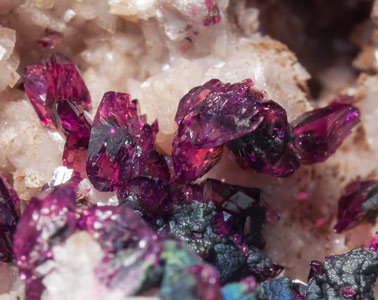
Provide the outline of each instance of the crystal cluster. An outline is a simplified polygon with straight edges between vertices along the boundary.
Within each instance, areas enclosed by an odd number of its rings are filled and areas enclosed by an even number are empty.
[[[212,80],[199,87],[194,88],[180,100],[177,114],[175,120],[179,127],[174,138],[172,156],[176,173],[189,180],[193,180],[201,177],[218,162],[222,153],[222,146],[226,145],[234,155],[236,161],[241,167],[279,177],[285,177],[290,175],[302,164],[311,164],[323,161],[333,154],[345,138],[350,134],[350,130],[359,122],[359,111],[354,106],[335,102],[324,108],[306,112],[291,124],[288,122],[285,109],[275,102],[267,99],[265,93],[255,90],[251,79],[247,79],[240,83],[234,84],[224,84],[218,80]],[[201,165],[197,166],[200,156],[203,161]],[[194,164],[194,168],[189,167]]]
[[[262,230],[270,208],[262,199],[262,189],[233,185],[211,178],[196,181],[208,172],[221,158],[225,147],[229,149],[232,156],[241,167],[276,177],[285,177],[293,174],[300,165],[323,161],[335,152],[359,120],[359,112],[353,105],[336,102],[324,108],[307,112],[290,124],[284,107],[267,98],[266,93],[256,89],[251,79],[230,85],[214,79],[190,90],[180,101],[175,119],[178,127],[173,140],[172,158],[163,155],[156,147],[156,136],[159,131],[158,122],[147,123],[147,116],[140,113],[138,102],[128,94],[110,91],[104,94],[91,125],[86,118],[86,110],[91,109],[91,98],[78,70],[66,57],[54,54],[46,58],[42,64],[30,66],[25,70],[25,90],[43,124],[49,128],[61,130],[67,139],[62,160],[64,165],[73,169],[72,178],[65,183],[56,181],[45,186],[45,191],[39,196],[31,199],[19,221],[14,236],[14,254],[22,277],[26,282],[26,299],[39,299],[55,271],[54,253],[73,235],[80,231],[89,234],[102,250],[103,256],[94,269],[95,279],[109,291],[116,291],[125,296],[138,295],[154,288],[160,288],[159,296],[163,299],[247,299],[284,297],[288,299],[304,299],[307,286],[294,283],[289,278],[273,279],[285,268],[271,261],[263,251],[265,245]],[[376,257],[368,250],[358,250],[367,261],[370,279],[361,289],[345,290],[353,285],[352,281],[335,286],[322,277],[326,264],[312,261],[307,295],[327,293],[332,289],[339,293],[353,292],[357,295],[368,295],[377,273],[369,267],[376,264]],[[114,206],[90,204],[76,187],[85,175],[97,191],[117,193],[118,201]],[[216,2],[206,1],[209,12],[208,26],[219,22]],[[366,276],[355,269],[351,270],[355,276]],[[334,259],[343,261],[343,255]],[[338,269],[335,264],[328,269]]]

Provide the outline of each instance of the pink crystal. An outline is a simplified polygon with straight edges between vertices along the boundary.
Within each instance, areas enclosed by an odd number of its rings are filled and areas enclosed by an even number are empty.
[[[203,24],[206,26],[214,25],[220,22],[221,21],[221,17],[220,13],[216,0],[205,0],[205,3],[208,10],[208,14],[204,20],[203,19]]]
[[[255,130],[262,120],[261,116],[256,116],[259,111],[259,104],[264,97],[262,93],[253,89],[253,83],[251,79],[247,79],[239,83],[233,84],[223,84],[217,80],[213,80],[205,83],[204,88],[211,88],[211,91],[194,108],[190,108],[188,113],[185,118],[181,121],[183,129],[182,134],[186,133],[186,138],[190,141],[195,148],[207,148],[216,147],[224,144],[229,141],[237,138]],[[194,97],[193,106],[198,100]],[[205,89],[201,94],[208,91]]]
[[[359,118],[360,114],[357,108],[351,105],[335,102],[323,108],[313,110],[305,113],[292,123],[294,136],[295,146],[299,153],[301,159],[301,163],[306,164],[311,164],[324,161],[334,153],[342,143],[345,138],[351,133],[351,129],[357,125],[360,120]]]
[[[201,177],[209,171],[221,158],[223,151],[223,146],[217,147],[198,149],[194,148],[192,144],[188,141],[187,134],[183,134],[184,127],[180,124],[173,141],[173,147],[172,154],[173,164],[176,176],[179,180],[186,181],[193,181]]]
[[[41,47],[49,49],[53,49],[62,42],[64,37],[62,33],[48,29],[46,29],[44,33],[44,36],[39,40],[38,41],[38,45]]]
[[[112,191],[118,188],[120,179],[125,182],[135,176],[139,176],[142,174],[135,174],[135,167],[139,168],[142,162],[151,159],[150,152],[155,151],[154,138],[156,134],[157,124],[155,124],[151,127],[146,121],[146,115],[139,116],[137,101],[131,101],[129,94],[107,92],[104,96],[99,106],[93,122],[89,144],[86,169],[88,177],[96,189],[103,191]],[[146,172],[142,167],[140,173]],[[162,163],[161,158],[155,158]]]
[[[14,237],[14,250],[16,261],[20,271],[21,277],[26,279],[28,283],[40,276],[36,268],[48,260],[53,258],[51,250],[52,246],[64,241],[70,234],[74,232],[76,225],[75,210],[76,212],[76,195],[75,188],[69,184],[55,187],[47,193],[42,194],[37,198],[35,197],[31,199],[19,221]]]
[[[0,262],[7,262],[13,260],[13,237],[19,217],[20,202],[18,197],[16,193],[3,176],[0,175]]]
[[[63,154],[63,165],[68,167],[81,174],[85,173],[87,151],[89,142],[91,126],[85,117],[83,113],[78,112],[71,102],[67,100],[62,100],[57,103],[57,115],[59,116],[60,126],[66,137],[66,141]]]
[[[355,290],[351,287],[345,286],[346,287],[342,287],[340,290],[343,296],[348,299],[351,298],[349,299],[353,298],[353,296],[357,294]]]
[[[45,58],[41,64],[33,65],[27,67],[24,76],[24,81],[25,91],[29,98],[36,112],[43,124],[50,128],[57,128],[59,120],[55,113],[55,106],[58,101],[63,100],[69,100],[79,111],[91,108],[91,99],[84,82],[74,64],[68,59],[62,55],[58,54],[54,54]]]
[[[350,183],[346,188],[343,196],[339,199],[338,204],[338,208],[337,223],[334,227],[335,231],[339,233],[347,229],[352,228],[357,225],[363,220],[364,220],[370,210],[377,210],[378,185],[378,181],[372,180],[368,180],[366,181],[358,181]],[[372,201],[372,207],[369,207],[369,201]]]

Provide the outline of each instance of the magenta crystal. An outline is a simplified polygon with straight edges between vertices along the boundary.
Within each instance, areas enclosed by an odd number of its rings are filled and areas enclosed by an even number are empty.
[[[46,29],[44,33],[44,36],[39,40],[38,41],[38,45],[41,47],[49,49],[53,49],[62,42],[64,37],[62,33],[48,29]]]
[[[359,118],[360,114],[357,108],[351,105],[337,102],[334,102],[326,107],[310,111],[305,113],[292,123],[294,138],[294,144],[299,153],[301,159],[301,163],[306,164],[311,164],[324,161],[334,153],[342,143],[345,138],[351,133],[351,129],[357,125],[360,120]]]
[[[79,223],[81,229],[88,231],[100,244],[106,255],[105,257],[96,268],[95,274],[99,280],[111,288],[115,288],[122,289],[126,295],[134,294],[138,290],[157,264],[160,257],[161,245],[155,234],[148,226],[134,211],[122,206],[117,207],[113,206],[93,206],[83,210]]]
[[[14,251],[17,264],[19,268],[21,277],[25,279],[29,282],[44,275],[39,273],[36,268],[48,260],[52,258],[51,247],[63,241],[74,232],[76,225],[75,210],[76,212],[76,192],[74,187],[69,184],[54,187],[54,188],[47,193],[31,199],[19,221],[14,237]]]
[[[20,202],[18,197],[16,193],[3,176],[0,175],[0,262],[7,262],[13,260],[13,237],[19,217]]]
[[[195,148],[210,148],[222,145],[229,141],[244,135],[256,129],[262,119],[259,115],[255,116],[259,111],[259,103],[265,97],[262,93],[253,89],[253,83],[251,79],[247,79],[239,83],[233,84],[223,84],[215,79],[205,83],[204,88],[211,88],[211,91],[200,101],[195,97],[192,105],[199,102],[194,108],[187,109],[191,112],[180,122],[184,124],[180,136],[186,133],[186,137]],[[183,105],[189,101],[189,99],[183,101]],[[201,93],[206,92],[206,89]],[[184,99],[188,96],[184,96]]]
[[[343,196],[339,199],[338,204],[338,208],[337,223],[334,228],[337,233],[339,233],[347,229],[352,228],[357,225],[362,221],[368,216],[369,211],[376,211],[378,208],[378,181],[374,180],[368,180],[364,181],[358,181],[350,183],[346,188]]]
[[[133,177],[142,175],[146,171],[143,167],[143,162],[149,161],[157,161],[161,164],[156,172],[161,172],[165,168],[164,163],[158,155],[150,154],[155,148],[154,140],[157,128],[156,124],[151,127],[146,121],[146,115],[138,116],[138,105],[136,101],[131,101],[130,95],[122,93],[108,92],[104,96],[98,108],[92,127],[89,145],[86,170],[87,170],[88,177],[94,186],[101,191],[112,191],[118,188],[120,179],[124,182],[126,182]],[[135,169],[139,169],[138,174],[135,174]],[[150,168],[151,172],[155,168]]]
[[[128,181],[127,184],[121,186],[118,196],[121,204],[131,206],[133,209],[142,213],[144,218],[149,220],[166,215],[172,212],[173,207],[168,188],[162,181],[147,177],[137,177]]]
[[[292,135],[291,128],[287,120],[286,111],[278,104],[273,101],[268,101],[259,104],[259,111],[258,115],[264,119],[255,130],[243,136],[228,142],[227,146],[237,158],[236,162],[244,168],[247,166],[255,171],[279,177],[285,177],[291,175],[300,165],[299,160],[291,145]]]
[[[345,286],[340,289],[342,295],[347,299],[351,299],[357,294],[355,290],[351,287],[347,286]]]
[[[203,23],[205,26],[209,26],[214,25],[220,22],[221,21],[221,17],[220,13],[216,0],[205,0],[205,3],[208,11],[208,15],[206,17],[203,21]]]
[[[27,67],[24,76],[24,83],[25,91],[29,98],[36,112],[43,124],[50,128],[58,127],[58,117],[55,113],[55,106],[58,101],[63,100],[69,100],[79,111],[91,108],[91,99],[84,82],[74,64],[67,58],[59,54],[54,54],[45,58],[41,64],[33,65]]]
[[[209,171],[221,158],[223,151],[223,146],[218,147],[199,149],[194,148],[192,144],[188,141],[188,137],[187,133],[183,133],[184,125],[180,124],[173,141],[172,159],[176,177],[181,181],[193,181],[201,177]]]
[[[113,254],[122,249],[138,247],[139,242],[143,240],[148,241],[152,241],[154,238],[154,232],[145,222],[142,218],[136,215],[134,211],[123,206],[91,206],[83,211],[79,223],[80,228],[89,232],[100,244],[106,254]]]
[[[83,113],[78,111],[70,101],[66,100],[62,100],[57,103],[56,111],[60,122],[59,126],[66,136],[66,141],[63,154],[63,165],[74,170],[75,171],[81,173],[85,173],[87,152],[89,141],[91,126],[85,117]]]

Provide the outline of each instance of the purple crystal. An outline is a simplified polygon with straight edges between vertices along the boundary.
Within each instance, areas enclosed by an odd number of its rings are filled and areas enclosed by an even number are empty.
[[[210,83],[213,86],[211,92],[193,108],[188,109],[190,112],[181,122],[183,128],[179,136],[186,134],[186,137],[195,148],[210,148],[222,145],[229,141],[244,135],[254,130],[260,123],[262,118],[256,115],[259,111],[258,105],[264,97],[261,92],[254,90],[252,86],[253,84],[251,79],[247,79],[239,83],[233,84],[223,84],[215,80],[205,83],[204,87],[209,87]],[[198,101],[194,96],[193,105]],[[184,104],[190,101],[185,100]]]
[[[39,40],[38,41],[38,45],[41,47],[49,49],[53,49],[62,42],[64,37],[62,33],[48,29],[46,29],[43,37]]]
[[[162,249],[161,245],[153,231],[147,225],[144,221],[131,210],[125,207],[105,206],[98,207],[93,206],[83,210],[79,225],[82,229],[88,231],[100,244],[106,255],[105,257],[97,267],[95,273],[98,279],[110,288],[118,288],[123,290],[126,295],[134,294],[146,279],[151,271],[158,263]]]
[[[182,181],[193,181],[201,177],[209,171],[220,159],[223,152],[223,146],[211,148],[197,149],[189,142],[187,133],[183,133],[184,125],[180,124],[173,141],[173,145],[172,156],[175,173],[178,179]]]
[[[263,121],[255,130],[243,136],[228,142],[227,146],[238,159],[236,160],[243,168],[247,165],[255,171],[268,174],[273,176],[284,177],[291,175],[300,165],[298,158],[291,146],[291,141],[292,137],[291,128],[288,123],[285,110],[278,104],[273,101],[268,101],[259,104],[259,116],[263,117]]]
[[[118,194],[121,204],[130,205],[135,210],[142,212],[144,217],[148,219],[153,219],[160,216],[169,214],[172,211],[173,207],[170,197],[168,187],[161,181],[146,177],[137,177],[130,180],[124,185],[122,184]]]
[[[57,103],[57,108],[56,110],[59,117],[60,127],[66,136],[66,141],[63,154],[63,165],[68,167],[79,173],[84,173],[86,165],[85,164],[90,134],[91,126],[85,117],[83,113],[78,112],[71,102],[67,100],[62,100]]]
[[[342,143],[345,138],[351,133],[351,129],[358,124],[360,120],[359,118],[360,114],[357,108],[351,105],[335,102],[326,107],[310,111],[305,113],[292,123],[294,136],[294,144],[299,153],[301,159],[301,163],[306,164],[311,164],[324,161],[334,153]]]
[[[339,233],[347,229],[352,228],[360,223],[364,219],[368,216],[369,211],[376,211],[378,208],[378,181],[372,180],[368,180],[366,181],[358,181],[350,183],[346,188],[343,196],[339,199],[338,204],[338,208],[337,223],[334,228],[337,233]]]
[[[310,262],[310,270],[308,276],[308,281],[309,281],[314,277],[314,273],[315,274],[321,275],[324,274],[323,265],[322,261],[314,260]]]
[[[43,194],[37,198],[35,197],[31,199],[19,221],[14,237],[14,252],[21,276],[29,282],[45,274],[38,274],[37,267],[52,258],[51,247],[63,241],[74,232],[76,224],[75,212],[76,210],[76,201],[75,203],[76,194],[75,189],[71,184],[57,186],[47,193]]]
[[[29,280],[31,281],[26,282],[25,287],[25,300],[40,300],[43,292],[45,289],[45,287],[42,282],[43,278],[44,277],[41,277],[34,280]]]
[[[79,223],[80,228],[87,231],[97,240],[98,240],[103,250],[108,254],[113,254],[122,249],[138,247],[139,242],[143,240],[147,241],[151,241],[156,238],[152,229],[132,210],[123,206],[91,206],[83,211]]]
[[[214,215],[213,218],[213,231],[218,235],[222,237],[227,236],[229,236],[232,232],[233,223],[233,219],[232,215],[228,214],[229,213],[222,211],[224,212],[219,212]]]
[[[19,210],[20,202],[18,197],[15,191],[11,187],[3,176],[0,175],[0,262],[7,262],[13,260],[13,237],[19,217]]]
[[[203,101],[208,94],[212,92],[212,90],[223,86],[222,82],[216,79],[212,79],[201,86],[195,87],[190,90],[184,97],[182,97],[179,103],[177,111],[175,118],[175,123],[180,124],[182,120],[192,113],[197,106]]]
[[[45,58],[42,64],[33,65],[26,68],[24,76],[24,81],[25,91],[29,98],[36,112],[43,124],[50,128],[54,128],[58,127],[57,122],[59,122],[58,118],[55,114],[55,106],[58,101],[63,100],[68,100],[79,110],[91,108],[91,101],[89,93],[78,71],[72,62],[62,55],[58,54],[54,54]]]
[[[149,159],[164,164],[158,156],[150,153],[155,150],[154,139],[155,135],[156,125],[152,127],[146,123],[146,115],[138,116],[138,106],[136,101],[131,101],[129,95],[123,93],[107,92],[104,96],[98,108],[92,127],[89,144],[86,170],[89,178],[93,185],[100,191],[112,191],[118,188],[120,180],[126,182],[133,177],[143,175],[146,170],[142,167],[139,174],[135,174],[135,168],[139,169],[142,162]],[[156,172],[166,172],[160,170],[165,167],[163,166]]]
[[[196,290],[198,295],[198,299],[214,300],[223,299],[221,292],[221,287],[220,282],[219,275],[215,268],[207,263],[203,265],[195,265],[189,266],[189,273],[195,276],[197,285],[196,286]]]
[[[214,25],[220,22],[221,21],[221,17],[220,13],[216,0],[205,0],[205,3],[208,11],[208,15],[206,17],[203,21],[204,26],[209,26]]]

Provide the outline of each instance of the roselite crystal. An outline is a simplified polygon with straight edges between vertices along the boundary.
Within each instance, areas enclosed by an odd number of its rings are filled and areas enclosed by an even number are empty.
[[[154,141],[157,125],[151,127],[146,121],[146,115],[139,116],[137,101],[131,101],[129,94],[108,92],[104,96],[99,106],[93,122],[89,144],[86,170],[88,177],[94,186],[101,191],[113,191],[119,186],[120,178],[124,183],[133,177],[143,175],[146,169],[142,167],[140,171],[143,174],[135,174],[135,167],[139,167],[140,164],[147,159],[153,161],[150,152],[155,151]]]
[[[238,159],[236,161],[243,167],[248,166],[255,171],[279,177],[285,177],[291,175],[300,165],[299,160],[291,145],[292,139],[291,127],[288,123],[285,110],[278,104],[273,101],[268,101],[259,104],[259,114],[263,119],[257,128],[253,131],[243,136],[228,142],[227,146]]]
[[[144,177],[137,177],[128,181],[126,185],[121,188],[118,194],[120,200],[120,204],[132,207],[133,209],[142,213],[144,218],[151,220],[168,214],[172,212],[173,207],[168,188],[164,183],[159,180],[156,180],[152,178]]]
[[[125,207],[105,206],[91,206],[83,211],[79,223],[80,228],[89,232],[100,244],[106,255],[96,269],[96,276],[110,288],[118,288],[123,290],[126,295],[130,295],[134,294],[144,285],[160,281],[160,270],[154,273],[153,268],[158,265],[158,261],[162,250],[160,242],[151,228],[138,216],[131,210]]]
[[[203,176],[220,160],[223,152],[223,146],[217,147],[200,149],[194,148],[190,141],[188,139],[188,133],[183,133],[185,126],[181,123],[174,137],[173,143],[172,158],[176,177],[176,180],[184,181],[193,181]]]
[[[66,137],[66,141],[63,154],[63,165],[73,169],[77,172],[81,173],[85,172],[86,165],[85,163],[89,141],[91,126],[85,117],[83,113],[78,112],[77,110],[71,102],[67,100],[62,100],[57,103],[56,111],[59,118],[59,125]]]
[[[216,0],[205,0],[205,3],[208,10],[208,14],[204,20],[203,19],[203,23],[205,26],[209,26],[214,25],[220,22],[221,21],[221,17],[220,13]]]
[[[37,268],[48,260],[53,259],[51,250],[53,246],[62,242],[70,236],[75,231],[76,225],[75,210],[76,212],[76,190],[72,185],[68,184],[55,187],[47,193],[45,193],[31,199],[19,221],[14,237],[14,250],[16,261],[20,271],[21,277],[29,282],[45,275],[40,273]]]
[[[248,133],[256,129],[262,120],[261,116],[255,116],[259,111],[258,105],[263,98],[262,93],[253,89],[253,83],[251,79],[247,79],[239,83],[233,84],[221,84],[213,79],[212,89],[203,100],[198,103],[182,122],[185,124],[182,133],[186,133],[188,139],[195,148],[208,148],[220,146],[231,140],[235,139]],[[205,84],[207,88],[210,82]]]
[[[24,76],[24,83],[25,91],[29,98],[36,112],[43,124],[50,128],[58,128],[59,118],[54,112],[56,103],[61,100],[69,100],[79,111],[91,108],[91,98],[84,82],[74,64],[67,58],[59,54],[54,54],[45,58],[41,64],[33,65],[26,68]]]
[[[15,191],[11,187],[3,176],[0,175],[0,262],[10,262],[13,258],[13,237],[19,217],[20,202],[18,197]]]
[[[352,228],[357,225],[365,219],[374,218],[378,213],[378,181],[374,180],[367,180],[365,181],[357,181],[351,183],[346,187],[344,195],[338,200],[338,208],[337,223],[334,228],[336,232],[340,233],[345,230]]]
[[[326,107],[310,111],[305,113],[292,123],[294,138],[294,144],[299,154],[302,164],[311,164],[324,161],[332,155],[338,148],[346,137],[351,133],[351,129],[359,123],[360,114],[357,108],[351,105],[338,102],[334,102]]]

